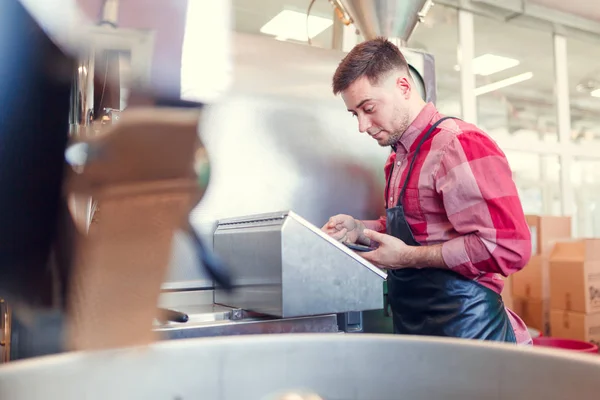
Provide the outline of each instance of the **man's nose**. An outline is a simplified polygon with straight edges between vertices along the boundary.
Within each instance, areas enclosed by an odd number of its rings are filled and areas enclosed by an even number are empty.
[[[366,131],[371,127],[371,123],[369,118],[365,116],[359,116],[361,115],[358,116],[359,130],[362,133],[368,132]]]

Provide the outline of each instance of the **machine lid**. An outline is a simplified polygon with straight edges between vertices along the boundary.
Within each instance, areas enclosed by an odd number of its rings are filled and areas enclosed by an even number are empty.
[[[340,0],[354,21],[355,24],[364,38],[368,40],[372,39],[378,36],[383,36],[389,38],[398,38],[403,44],[407,41],[419,22],[421,22],[433,4],[432,0]]]

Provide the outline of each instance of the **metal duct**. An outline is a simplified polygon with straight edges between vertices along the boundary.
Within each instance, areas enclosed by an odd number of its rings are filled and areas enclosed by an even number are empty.
[[[410,36],[418,24],[423,20],[433,3],[431,0],[341,0],[343,5],[354,21],[355,24],[363,37],[367,40],[380,36],[398,39],[401,45],[405,45]]]

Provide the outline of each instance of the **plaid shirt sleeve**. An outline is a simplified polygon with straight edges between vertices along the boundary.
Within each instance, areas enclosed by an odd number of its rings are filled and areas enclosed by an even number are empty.
[[[484,273],[497,273],[507,276],[523,268],[530,258],[531,252],[531,237],[508,162],[504,154],[490,138],[481,132],[467,131],[458,135],[446,146],[438,168],[435,172],[436,191],[441,195],[446,214],[455,231],[460,235],[444,243],[442,249],[442,256],[448,267],[468,277],[476,278]]]

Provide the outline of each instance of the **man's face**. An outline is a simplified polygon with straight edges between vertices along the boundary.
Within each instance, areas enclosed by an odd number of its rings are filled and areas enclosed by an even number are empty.
[[[389,76],[382,79],[376,85],[372,85],[367,78],[363,76],[355,81],[345,90],[340,94],[348,110],[357,118],[360,132],[366,132],[382,146],[394,145],[400,138],[410,124],[409,109],[408,105],[411,93],[411,85],[408,78],[398,73],[393,73]]]

